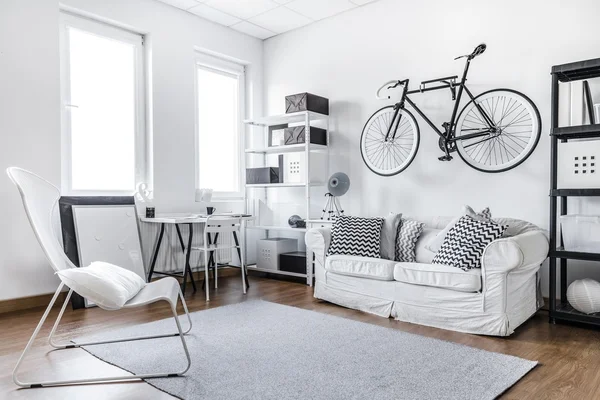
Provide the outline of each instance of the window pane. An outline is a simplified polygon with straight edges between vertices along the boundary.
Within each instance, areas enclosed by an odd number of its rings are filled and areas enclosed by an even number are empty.
[[[199,188],[210,188],[218,192],[236,192],[240,190],[239,177],[238,118],[238,78],[234,76],[212,71],[202,68],[198,68],[198,113],[199,177]]]
[[[135,47],[131,44],[95,35],[69,27],[70,85],[71,103],[77,108],[71,108],[71,182],[73,190],[92,190],[101,191],[134,190],[135,184]]]

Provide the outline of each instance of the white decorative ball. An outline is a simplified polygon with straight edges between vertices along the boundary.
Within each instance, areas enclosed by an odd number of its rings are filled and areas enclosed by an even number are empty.
[[[567,299],[573,308],[580,312],[588,314],[600,312],[600,282],[596,281],[592,279],[586,278],[587,279],[577,280],[570,284],[567,290]]]

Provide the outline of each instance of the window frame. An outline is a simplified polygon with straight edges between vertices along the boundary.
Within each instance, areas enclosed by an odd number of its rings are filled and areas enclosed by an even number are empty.
[[[151,190],[152,188],[149,160],[151,159],[147,126],[146,72],[144,38],[142,34],[113,25],[61,10],[60,15],[60,60],[61,96],[61,190],[64,195],[97,196],[104,195],[118,196],[134,194],[139,183],[145,182]],[[134,45],[135,121],[134,143],[135,155],[134,188],[130,190],[75,190],[72,186],[71,112],[76,106],[71,103],[70,61],[69,40],[69,28],[77,29],[98,36]]]
[[[245,135],[246,135],[244,122],[246,99],[246,88],[245,83],[246,65],[240,62],[231,60],[215,55],[196,50],[196,54],[194,68],[194,86],[195,108],[195,184],[196,190],[201,189],[200,180],[200,151],[199,144],[200,140],[199,119],[198,69],[202,69],[228,76],[236,77],[238,81],[238,110],[237,114],[238,122],[237,152],[238,162],[238,190],[227,192],[213,192],[212,201],[218,201],[241,200],[245,199],[245,175],[243,172],[245,169]]]

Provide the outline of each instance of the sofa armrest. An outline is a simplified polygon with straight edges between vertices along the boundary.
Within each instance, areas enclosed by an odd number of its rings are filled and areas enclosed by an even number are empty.
[[[542,231],[531,231],[511,237],[499,239],[489,244],[484,251],[482,259],[483,272],[486,275],[494,273],[508,273],[516,268],[532,266],[538,266],[548,257],[549,243],[548,239]]]
[[[331,239],[331,228],[327,227],[321,227],[319,228],[313,228],[307,231],[305,238],[305,242],[308,249],[314,253],[316,258],[321,264],[321,265],[325,265],[325,257],[327,253],[330,243]]]

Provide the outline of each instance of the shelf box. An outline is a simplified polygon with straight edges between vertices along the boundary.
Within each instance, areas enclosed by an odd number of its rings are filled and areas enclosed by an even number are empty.
[[[558,150],[558,167],[557,186],[559,189],[600,188],[600,140],[586,140],[584,141],[578,141],[561,143]]]

